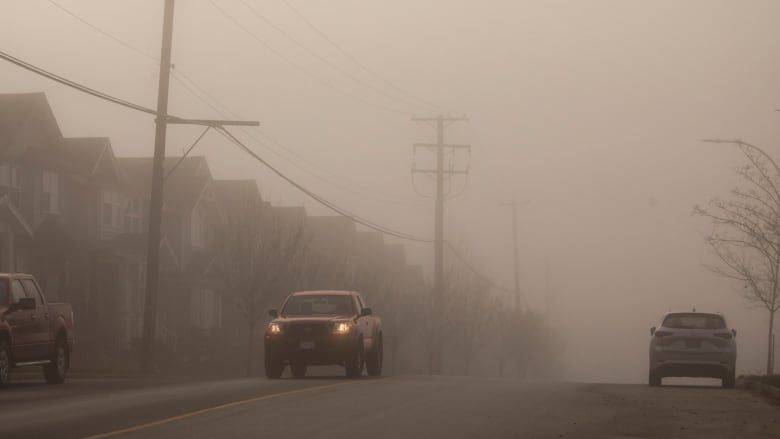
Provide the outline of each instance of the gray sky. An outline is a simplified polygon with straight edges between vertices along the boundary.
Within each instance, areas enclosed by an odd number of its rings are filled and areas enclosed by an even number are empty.
[[[732,169],[740,157],[732,147],[701,144],[704,137],[742,138],[777,154],[780,98],[780,32],[776,24],[780,1],[601,1],[287,0],[346,52],[409,94],[471,120],[447,130],[448,141],[473,144],[467,192],[448,204],[448,234],[479,267],[506,285],[512,285],[509,209],[498,204],[514,197],[531,202],[521,209],[522,286],[532,307],[544,311],[545,271],[549,266],[552,318],[567,339],[567,357],[581,365],[568,371],[571,380],[640,381],[646,374],[647,330],[667,308],[723,310],[740,333],[739,373],[762,369],[766,318],[761,311],[748,311],[730,284],[709,273],[701,264],[709,259],[701,237],[709,224],[690,215],[693,205],[725,193],[735,182]],[[261,132],[285,146],[249,144],[296,180],[339,205],[375,221],[417,235],[432,236],[432,206],[413,192],[409,171],[413,161],[411,143],[433,141],[435,131],[410,121],[412,114],[427,115],[435,111],[423,105],[411,105],[385,83],[361,69],[300,20],[281,0],[245,0],[260,16],[239,1],[218,1],[219,7],[256,35],[251,37],[206,0],[177,1],[173,55],[174,67],[243,118],[261,121]],[[3,0],[0,30],[3,51],[92,87],[146,106],[155,106],[158,69],[154,61],[100,34],[44,0]],[[0,92],[46,91],[65,136],[109,136],[118,155],[152,155],[153,119],[81,95],[7,64],[0,64]],[[59,4],[152,57],[159,57],[163,1],[58,0]],[[327,213],[216,136],[210,134],[195,153],[208,156],[215,178],[257,178],[265,197],[281,204],[305,204],[311,214]],[[171,82],[170,112],[187,117],[219,117],[176,81]],[[196,127],[170,127],[168,152],[176,156],[200,133]],[[288,40],[260,15],[339,68],[334,69]],[[409,247],[412,261],[428,261],[431,249],[414,244]],[[621,367],[603,371],[603,356],[614,359]],[[418,189],[431,191],[431,182],[419,178]],[[422,151],[416,159],[420,167],[431,161]]]

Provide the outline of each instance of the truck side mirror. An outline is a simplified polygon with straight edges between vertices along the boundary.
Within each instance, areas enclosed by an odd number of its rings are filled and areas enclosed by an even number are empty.
[[[734,329],[731,330],[731,331],[734,337],[736,337],[737,333],[738,332]]]
[[[372,315],[372,309],[369,307],[364,307],[366,308],[362,308],[360,316],[362,316],[360,317]]]
[[[277,318],[279,315],[279,313],[277,309],[273,308],[268,311],[268,314],[272,317]]]
[[[654,335],[655,331],[656,331],[656,327],[654,326],[650,328],[650,332],[651,336]]]

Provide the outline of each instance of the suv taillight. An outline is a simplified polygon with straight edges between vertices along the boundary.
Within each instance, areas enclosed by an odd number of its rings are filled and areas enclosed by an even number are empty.
[[[656,332],[655,330],[654,336],[659,338],[671,335],[674,333],[667,331],[657,330]]]

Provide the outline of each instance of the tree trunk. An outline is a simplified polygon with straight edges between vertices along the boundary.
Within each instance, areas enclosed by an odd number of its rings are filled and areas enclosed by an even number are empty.
[[[767,377],[773,375],[774,345],[773,341],[774,323],[775,310],[773,308],[769,313],[769,320],[768,341],[767,360],[767,364],[766,373]]]

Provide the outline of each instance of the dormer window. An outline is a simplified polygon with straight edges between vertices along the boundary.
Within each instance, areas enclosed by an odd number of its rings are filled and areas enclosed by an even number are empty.
[[[59,175],[53,172],[44,170],[42,176],[41,211],[47,213],[59,213]]]

